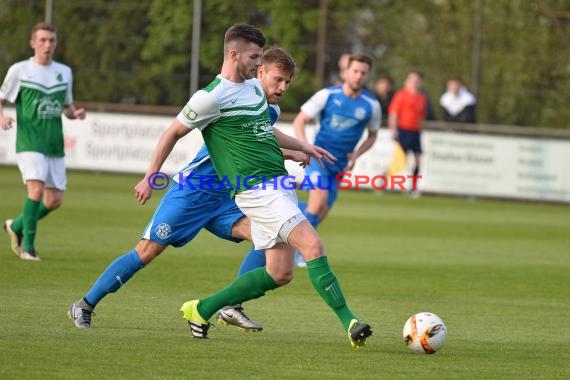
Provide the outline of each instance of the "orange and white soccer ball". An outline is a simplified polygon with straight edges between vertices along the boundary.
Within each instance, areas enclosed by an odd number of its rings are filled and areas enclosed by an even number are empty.
[[[417,353],[428,354],[433,354],[442,348],[446,340],[447,329],[442,319],[433,313],[427,312],[422,312],[412,315],[406,322],[403,329],[403,335],[404,341],[410,350]]]

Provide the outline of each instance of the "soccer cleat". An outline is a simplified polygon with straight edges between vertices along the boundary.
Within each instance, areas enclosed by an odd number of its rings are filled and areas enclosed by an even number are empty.
[[[20,258],[23,260],[32,261],[40,261],[41,259],[35,250],[30,250],[28,251],[24,251],[20,254]]]
[[[18,234],[12,230],[11,225],[12,227],[13,220],[8,218],[5,222],[3,227],[6,232],[7,233],[10,240],[11,249],[14,254],[19,257],[21,257],[21,251],[22,235]]]
[[[352,348],[357,349],[366,345],[366,339],[371,336],[373,332],[371,326],[364,323],[360,323],[357,319],[352,319],[349,325],[348,332],[348,337],[350,341]]]
[[[299,268],[307,268],[307,265],[301,254],[297,251],[295,254],[295,265]]]
[[[96,314],[91,310],[82,308],[78,306],[76,302],[71,305],[68,311],[68,316],[70,317],[77,328],[91,328],[91,322],[92,316]]]
[[[239,328],[244,331],[261,331],[263,328],[263,326],[250,319],[245,313],[242,306],[238,304],[239,305],[228,306],[218,311],[217,315],[217,319],[218,323],[228,326],[234,326]]]
[[[187,302],[183,304],[180,310],[183,312],[183,317],[188,323],[190,328],[191,336],[194,338],[203,339],[207,339],[208,331],[210,326],[209,322],[202,318],[198,311],[197,307],[200,300],[193,300]]]

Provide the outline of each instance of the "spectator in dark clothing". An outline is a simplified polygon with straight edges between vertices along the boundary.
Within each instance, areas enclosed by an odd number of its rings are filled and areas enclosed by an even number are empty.
[[[382,113],[382,126],[388,126],[388,110],[390,102],[391,102],[395,92],[394,89],[394,84],[392,78],[386,75],[381,75],[377,80],[375,86],[375,93],[378,100],[380,104]]]
[[[447,83],[447,91],[440,97],[440,104],[442,108],[444,120],[450,122],[475,123],[475,114],[476,98],[464,87],[462,80],[458,77],[450,77]]]

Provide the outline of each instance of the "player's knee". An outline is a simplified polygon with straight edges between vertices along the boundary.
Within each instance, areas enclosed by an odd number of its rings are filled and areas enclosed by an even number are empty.
[[[312,260],[324,256],[324,246],[321,240],[317,234],[307,239],[305,247],[300,251],[305,261]]]
[[[271,276],[275,282],[279,284],[281,286],[285,285],[289,283],[293,280],[293,272],[292,270],[290,271],[285,271],[277,273]]]
[[[44,203],[47,209],[52,210],[54,210],[62,206],[62,200],[60,199],[52,199],[54,200],[45,201]]]
[[[140,259],[145,266],[149,263],[155,258],[163,252],[166,247],[152,241],[145,239],[141,239],[135,248],[135,250]]]

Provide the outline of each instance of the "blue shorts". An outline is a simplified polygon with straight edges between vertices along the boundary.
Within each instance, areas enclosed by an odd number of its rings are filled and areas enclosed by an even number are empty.
[[[144,231],[142,238],[150,240],[163,245],[171,245],[175,247],[181,247],[189,242],[204,228],[221,238],[235,242],[242,241],[231,236],[231,231],[234,224],[244,216],[231,197],[228,192],[211,192],[193,189],[188,186],[180,186],[175,182],[163,197],[152,218]]]
[[[318,189],[328,190],[328,196],[327,205],[330,210],[336,201],[338,194],[340,183],[335,176],[339,173],[334,173],[325,168],[321,167],[317,161],[317,160],[312,159],[308,167],[305,168],[305,176],[303,180],[300,184],[300,190],[310,190],[311,186]]]
[[[420,138],[420,131],[411,131],[398,128],[398,139],[400,144],[405,152],[411,151],[415,153],[422,153],[421,143]]]

